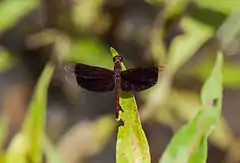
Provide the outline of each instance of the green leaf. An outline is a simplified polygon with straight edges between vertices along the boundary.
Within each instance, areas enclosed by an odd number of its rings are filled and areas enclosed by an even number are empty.
[[[68,59],[69,55],[70,47],[71,42],[69,37],[67,35],[60,31],[56,29],[46,29],[32,35],[28,37],[27,36],[26,43],[27,47],[33,49],[37,49],[37,48],[51,44],[55,45],[54,46],[53,49],[53,53],[56,54],[58,61],[61,62]]]
[[[64,163],[60,155],[57,151],[53,145],[50,141],[48,137],[44,134],[43,140],[42,144],[44,153],[45,153],[46,157],[48,163]]]
[[[226,62],[224,65],[223,76],[224,76],[223,81],[223,85],[229,87],[235,87],[240,85],[240,75],[239,77],[240,71],[240,66],[239,64]],[[210,67],[214,66],[213,65],[211,58],[207,57],[204,60],[193,66],[191,72],[189,73],[200,80],[205,80],[210,71]]]
[[[210,76],[205,83],[202,89],[201,95],[202,103],[202,108],[189,123],[180,129],[172,139],[161,159],[159,162],[162,163],[173,163],[180,162],[185,163],[183,162],[194,163],[205,163],[207,156],[207,138],[216,126],[219,120],[221,115],[222,101],[222,77],[223,59],[223,55],[220,51],[218,54],[216,63]]]
[[[138,113],[138,111],[136,103],[134,96],[130,93],[125,92],[121,92],[120,103],[121,106],[124,112],[120,112],[119,116],[122,121],[123,121],[124,125],[119,127],[118,130],[117,142],[116,153],[116,157],[117,163],[132,163],[137,162],[146,163],[150,163],[150,156],[148,143],[146,137],[142,128]],[[113,57],[119,54],[112,48],[110,48],[111,54],[112,52]],[[122,64],[124,70],[126,69],[124,65]]]
[[[6,0],[0,2],[0,25],[1,23],[0,30],[0,34],[5,30],[10,27],[11,27],[21,18],[28,12],[33,9],[38,5],[38,0],[26,0],[22,1],[16,0]]]
[[[220,44],[221,44],[222,49],[229,54],[237,54],[240,49],[239,47],[240,41],[240,22],[238,21],[240,16],[240,10],[237,12],[235,12],[229,16],[225,22],[221,25],[217,32],[217,35],[216,35]]]
[[[195,0],[197,1],[193,1],[197,4],[202,7],[207,8],[211,10],[213,10],[227,14],[230,14],[235,11],[239,10],[240,6],[240,1],[236,0],[219,0],[221,1],[217,0]]]
[[[3,117],[1,117],[0,120],[0,162],[3,163],[4,161],[4,152],[3,150],[4,142],[7,136],[8,132],[8,124],[9,120],[7,118]]]
[[[106,116],[103,116],[93,121],[86,121],[79,123],[78,123],[71,128],[68,132],[61,137],[57,144],[58,151],[60,152],[61,156],[65,162],[84,162],[85,159],[94,155],[98,154],[105,146],[111,137],[115,130],[116,125],[116,121],[111,114]]]
[[[155,6],[153,5],[159,5],[164,4],[164,0],[144,0],[151,5]]]
[[[10,56],[9,52],[8,52],[5,50],[0,50],[0,71],[3,71],[7,69],[13,65],[14,61],[14,59]]]
[[[85,0],[83,1],[79,0],[75,0],[77,1],[73,3],[77,4],[72,6],[73,14],[73,20],[76,25],[81,27],[85,29],[90,27],[98,18],[99,14],[104,3],[103,2],[105,1],[101,0]]]
[[[79,62],[95,66],[98,66],[107,68],[112,69],[112,65],[113,65],[111,57],[111,55],[106,55],[110,53],[106,50],[106,49],[103,44],[96,39],[90,38],[82,38],[84,39],[79,39],[74,41],[72,45],[70,54],[72,54],[69,60],[77,62]]]
[[[45,119],[46,109],[47,95],[49,83],[54,70],[54,66],[50,63],[48,63],[45,68],[37,84],[33,98],[30,104],[26,119],[25,120],[23,124],[23,126],[21,130],[14,138],[7,151],[6,158],[6,162],[9,163],[27,163],[30,159],[32,163],[40,163],[42,158],[41,145],[42,138],[45,130]]]
[[[179,15],[184,11],[191,0],[175,0],[173,1],[165,1],[166,5],[166,10],[165,8],[166,12],[165,10],[166,14],[165,12],[167,18],[171,18],[171,17]]]
[[[0,119],[0,148],[2,149],[4,142],[5,139],[7,135],[8,131],[8,121],[10,120],[6,119],[8,118],[2,117]]]
[[[185,33],[181,35],[174,39],[173,43],[171,45],[168,56],[168,67],[167,65],[168,70],[174,73],[193,55],[194,55],[201,46],[209,39],[213,36],[214,32],[213,28],[207,25],[201,23],[189,17],[184,17],[181,21],[181,25]]]

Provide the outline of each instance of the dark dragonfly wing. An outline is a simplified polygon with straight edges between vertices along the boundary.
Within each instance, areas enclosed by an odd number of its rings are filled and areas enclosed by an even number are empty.
[[[99,67],[91,66],[79,63],[76,63],[75,68],[75,73],[77,82],[79,86],[90,91],[99,92],[106,92],[114,90],[115,85],[114,78],[114,72],[108,69],[103,68]]]
[[[140,68],[130,69],[121,72],[121,89],[124,91],[128,92],[132,92],[141,91],[149,88],[156,84],[156,83],[158,79],[158,67],[152,67],[148,68]]]

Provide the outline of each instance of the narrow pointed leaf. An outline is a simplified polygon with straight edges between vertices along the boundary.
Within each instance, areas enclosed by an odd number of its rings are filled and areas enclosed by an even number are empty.
[[[185,163],[205,163],[207,156],[207,138],[216,126],[219,120],[220,120],[222,104],[222,83],[223,53],[219,52],[216,63],[210,76],[206,81],[202,89],[201,97],[202,99],[202,108],[189,123],[180,129],[172,139],[166,150],[160,159],[159,163],[174,163],[178,162]]]
[[[124,112],[120,112],[119,118],[123,121],[124,125],[119,127],[118,130],[116,153],[116,162],[119,163],[125,163],[129,162],[134,163],[150,163],[150,156],[148,143],[144,132],[142,128],[135,99],[133,95],[130,93],[122,92],[121,95],[120,100],[120,104]],[[117,52],[112,48],[111,47],[111,52],[113,56],[117,56]],[[124,65],[122,64],[124,70],[126,69]]]
[[[6,163],[14,163],[18,162],[21,163],[25,163],[29,161],[29,160],[33,163],[40,163],[42,159],[41,143],[43,135],[45,128],[45,119],[46,109],[47,95],[49,83],[54,70],[54,66],[52,64],[48,63],[45,68],[39,80],[35,89],[35,92],[31,101],[28,112],[22,128],[19,133],[15,136],[7,151],[6,159]]]

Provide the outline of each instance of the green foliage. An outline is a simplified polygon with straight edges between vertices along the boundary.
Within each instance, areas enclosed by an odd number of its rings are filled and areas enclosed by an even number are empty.
[[[59,154],[56,150],[54,146],[50,141],[46,135],[44,134],[42,142],[42,146],[44,153],[46,156],[47,161],[50,163],[64,163]]]
[[[234,64],[226,62],[224,65],[223,77],[224,75],[223,82],[224,86],[233,87],[239,86],[240,84],[240,76],[238,75],[240,72],[240,68],[239,64]],[[193,74],[198,78],[203,81],[206,77],[208,73],[209,75],[210,70],[209,70],[212,66],[213,64],[210,58],[207,57],[206,59],[193,67],[193,69],[192,74]],[[205,65],[204,67],[201,65]]]
[[[4,153],[3,149],[4,143],[6,139],[8,132],[8,124],[9,120],[7,118],[3,117],[1,117],[0,122],[0,162],[3,163],[4,161]]]
[[[197,6],[191,14],[194,19],[187,15],[182,16],[179,24],[185,33],[173,39],[167,53],[163,43],[163,38],[165,34],[163,29],[167,19],[175,17],[183,13],[191,0],[176,0],[172,1],[160,0],[147,0],[150,4],[164,6],[163,23],[161,27],[157,25],[153,27],[156,31],[156,38],[150,38],[155,42],[151,45],[152,53],[165,53],[163,54],[152,54],[162,56],[163,59],[167,61],[166,69],[167,75],[163,77],[163,82],[156,86],[149,96],[148,102],[152,104],[147,106],[166,108],[160,101],[163,101],[162,97],[168,97],[168,91],[172,93],[168,100],[168,105],[182,105],[178,108],[192,109],[193,111],[185,110],[185,112],[179,109],[178,114],[185,114],[187,118],[192,117],[193,112],[198,111],[192,119],[175,134],[159,162],[164,163],[205,163],[207,158],[207,141],[213,130],[221,120],[222,96],[222,83],[227,86],[239,86],[240,82],[239,74],[240,70],[238,63],[234,64],[228,61],[223,65],[223,54],[219,51],[215,64],[210,60],[214,53],[205,53],[209,56],[193,66],[190,75],[199,78],[205,82],[201,94],[201,104],[195,103],[189,100],[193,99],[197,102],[197,97],[190,98],[185,94],[181,94],[181,91],[171,88],[171,80],[184,64],[190,60],[208,40],[214,37],[216,32],[217,38],[221,44],[221,49],[232,54],[239,51],[239,47],[240,25],[238,20],[239,16],[240,1],[212,0],[197,0],[192,2]],[[47,93],[50,80],[54,70],[54,66],[48,63],[39,80],[27,114],[21,130],[17,133],[6,152],[1,151],[0,156],[0,162],[9,163],[26,163],[30,160],[33,163],[38,163],[42,162],[42,154],[45,154],[48,161],[52,163],[63,163],[63,160],[53,145],[47,137],[45,132]],[[151,162],[149,146],[139,118],[137,105],[134,97],[131,93],[121,92],[120,103],[124,112],[120,112],[120,119],[124,122],[123,126],[118,127],[116,154],[116,162],[121,163],[136,162],[147,163]],[[108,54],[108,50],[102,42],[92,37],[86,37],[76,38],[75,36],[70,48],[70,60],[96,66],[112,69],[112,58]],[[32,9],[36,8],[39,4],[39,0],[27,0],[23,1],[15,0],[6,0],[0,2],[0,34],[10,28]],[[91,27],[97,20],[102,8],[103,0],[93,1],[86,0],[74,6],[73,11],[73,23],[84,31]],[[89,153],[97,153],[106,142],[113,130],[115,125],[113,121],[109,119],[101,119],[93,123],[93,133],[99,133],[94,139],[93,147]],[[55,54],[66,53],[64,45],[69,44],[69,40],[61,37],[56,37],[55,41],[52,38],[60,35],[60,32],[54,36],[48,33],[42,37],[36,36],[36,39],[43,44],[51,44],[57,40],[61,40]],[[1,49],[0,54],[0,70],[2,71],[10,67],[15,61],[7,51]],[[169,126],[173,127],[171,123],[178,123],[172,114],[171,110],[166,110],[159,109],[160,111],[153,110],[153,114],[161,118],[161,120],[165,118]],[[0,120],[0,145],[2,148],[7,132],[7,120],[3,119]],[[204,15],[205,9],[209,9],[215,15]],[[112,47],[111,52],[114,57],[117,53]],[[34,44],[31,39],[28,43]],[[209,74],[213,66],[214,67],[209,77]],[[146,110],[151,109],[151,107],[146,107]],[[203,18],[197,16],[199,13]],[[223,22],[226,17],[229,18]],[[181,95],[181,99],[177,98]]]
[[[240,5],[240,1],[229,1],[221,0],[223,1],[215,0],[195,0],[197,1],[193,1],[197,4],[202,7],[206,8],[220,12],[227,14],[230,14],[235,11],[239,9]]]
[[[13,65],[15,61],[14,60],[10,55],[8,51],[7,53],[7,51],[2,49],[1,51],[0,49],[0,71],[3,71],[9,68]]]
[[[237,11],[230,15],[226,20],[220,27],[217,31],[217,33],[216,35],[224,52],[227,52],[227,54],[231,54],[232,55],[238,53],[239,49],[240,37],[240,22],[238,21],[240,16],[240,11]]]
[[[222,101],[222,76],[223,60],[223,56],[221,52],[219,52],[216,63],[212,72],[210,76],[205,83],[202,89],[201,97],[202,101],[202,108],[190,122],[178,131],[171,141],[166,150],[161,158],[160,163],[173,163],[178,162],[201,163],[205,163],[207,158],[207,138],[212,131],[217,125],[221,115]]]
[[[209,26],[201,23],[196,20],[189,17],[186,17],[181,20],[181,25],[185,33],[183,35],[176,37],[171,45],[169,52],[168,61],[168,65],[167,70],[168,68],[171,72],[175,72],[185,63],[189,60],[191,56],[193,56],[200,47],[209,39],[213,36],[213,29]]]
[[[131,93],[121,92],[120,103],[121,106],[124,112],[120,112],[119,118],[123,121],[124,125],[119,127],[118,130],[117,140],[116,153],[116,162],[118,163],[135,162],[150,163],[150,156],[148,143],[143,130],[141,124],[138,113],[136,102],[134,97]],[[117,55],[117,52],[112,48],[111,47],[111,52],[113,56],[113,57]],[[126,69],[124,65],[122,64],[124,70]]]
[[[35,8],[38,4],[38,0],[28,0],[24,1],[14,0],[6,0],[0,2],[0,25],[1,23],[0,30],[0,34],[6,29],[10,27],[16,23],[19,19],[20,18],[30,11],[31,9]]]
[[[40,163],[42,159],[42,155],[41,144],[45,130],[45,126],[46,106],[47,95],[49,83],[54,70],[54,66],[51,63],[47,64],[40,78],[36,87],[35,92],[26,117],[21,130],[14,138],[9,147],[6,153],[6,155],[5,159],[6,163],[15,163],[17,162],[22,163],[27,163],[29,159],[33,163]]]
[[[178,0],[174,1],[165,1],[166,6],[165,7],[165,14],[166,18],[165,19],[171,18],[178,15],[183,12],[186,8],[187,5],[189,4],[190,0]]]
[[[112,69],[112,65],[113,65],[111,56],[107,54],[109,54],[109,53],[105,47],[104,48],[103,44],[96,39],[90,38],[84,38],[80,39],[74,41],[72,45],[70,54],[71,54],[70,58],[69,60],[77,62],[79,62],[95,66],[98,66],[107,68]]]
[[[104,1],[102,0],[83,0],[85,1],[76,0],[76,2],[74,2],[78,5],[74,5],[73,8],[73,17],[75,24],[83,28],[88,28],[96,19],[100,11]]]

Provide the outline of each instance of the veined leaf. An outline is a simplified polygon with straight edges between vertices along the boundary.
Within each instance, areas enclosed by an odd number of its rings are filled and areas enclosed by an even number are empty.
[[[120,104],[124,112],[120,112],[119,116],[122,121],[123,121],[124,125],[119,127],[118,130],[117,142],[116,153],[116,157],[117,163],[140,163],[138,162],[145,163],[150,163],[150,156],[148,143],[141,125],[137,108],[136,102],[134,96],[130,93],[122,92],[121,95],[120,100]],[[111,52],[113,56],[113,57],[117,55],[117,52],[112,48],[111,47]],[[122,64],[124,70],[126,69],[124,65]]]

